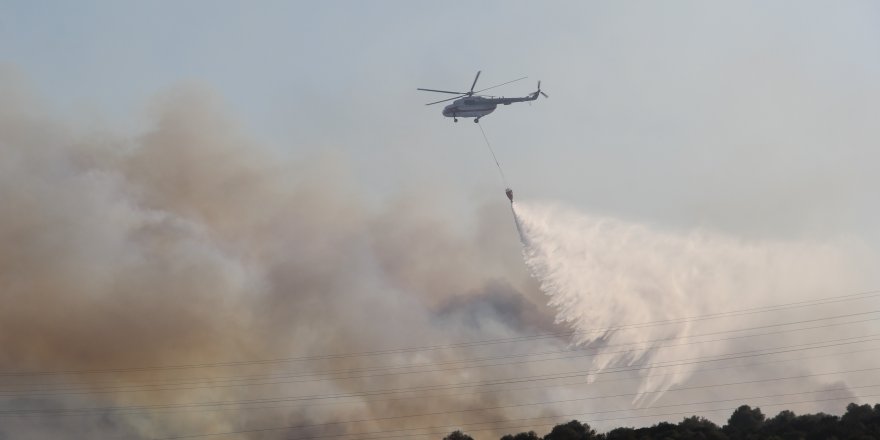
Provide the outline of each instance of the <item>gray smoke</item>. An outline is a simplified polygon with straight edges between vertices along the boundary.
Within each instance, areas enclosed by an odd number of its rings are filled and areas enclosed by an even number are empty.
[[[451,361],[502,354],[511,347],[493,346],[297,361],[226,365],[212,364],[436,345],[553,330],[552,315],[519,261],[514,232],[504,210],[481,209],[471,227],[452,227],[454,218],[416,192],[402,194],[381,206],[363,204],[342,158],[322,153],[299,161],[249,139],[211,93],[193,86],[173,88],[157,98],[144,132],[85,131],[48,117],[19,74],[4,70],[0,79],[0,246],[0,372],[0,438],[154,438],[368,419],[385,419],[240,434],[237,438],[286,438],[466,423],[523,416],[518,411],[480,409],[502,405],[505,398],[490,389],[458,388],[429,392],[297,401],[290,398],[476,382],[542,371],[543,365],[474,369]],[[393,366],[416,365],[425,370],[436,362],[443,370],[409,375]],[[415,418],[388,417],[470,409],[475,411]],[[201,365],[191,368],[142,370],[138,367]],[[232,402],[219,408],[191,406],[201,402]],[[257,399],[289,399],[259,404],[241,403]],[[535,343],[564,348],[564,340]],[[13,374],[21,372],[67,372],[47,375]],[[69,411],[93,408],[85,414]]]

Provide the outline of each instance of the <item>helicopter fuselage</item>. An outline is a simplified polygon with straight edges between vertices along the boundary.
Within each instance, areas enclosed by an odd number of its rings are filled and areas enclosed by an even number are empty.
[[[442,114],[447,117],[476,117],[478,118],[491,113],[496,109],[497,105],[496,103],[489,102],[489,99],[481,97],[468,97],[456,100],[451,104],[446,106],[443,110]]]
[[[446,117],[456,118],[461,117],[467,118],[472,117],[479,119],[481,117],[491,113],[496,109],[499,104],[506,105],[517,102],[532,101],[537,99],[538,91],[525,97],[507,98],[491,98],[480,96],[470,96],[455,100],[452,104],[448,105],[443,109],[442,114]]]
[[[463,92],[422,88],[416,90],[457,95],[457,96],[425,104],[430,105],[453,101],[443,109],[442,114],[446,117],[451,117],[457,123],[459,117],[474,118],[474,122],[479,122],[480,118],[495,111],[498,105],[507,105],[518,102],[533,101],[541,95],[548,97],[546,93],[542,92],[538,80],[537,90],[524,97],[505,98],[480,95],[481,92],[524,79],[525,77],[479,90],[474,90],[480,75],[479,70],[468,92]]]

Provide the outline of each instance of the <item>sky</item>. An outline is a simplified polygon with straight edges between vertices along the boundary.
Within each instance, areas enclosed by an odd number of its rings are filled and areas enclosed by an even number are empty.
[[[831,7],[821,2],[741,2],[710,5],[685,1],[662,5],[643,2],[506,2],[446,3],[420,2],[338,3],[264,2],[246,7],[236,2],[132,3],[106,2],[58,3],[4,2],[1,50],[5,59],[23,72],[58,112],[98,125],[103,121],[136,125],[145,106],[157,92],[183,82],[197,83],[216,91],[259,139],[299,155],[332,148],[350,159],[367,193],[386,194],[414,179],[481,192],[497,182],[473,127],[453,126],[439,115],[440,108],[419,106],[436,98],[414,88],[465,88],[477,70],[482,70],[481,84],[486,86],[529,75],[529,79],[498,90],[508,96],[527,94],[540,78],[553,100],[503,108],[483,122],[513,185],[524,194],[562,200],[583,207],[682,226],[696,223],[754,234],[815,233],[830,234],[869,229],[878,216],[870,205],[872,147],[877,133],[870,115],[876,111],[878,9],[872,2],[845,2]]]
[[[845,272],[840,294],[875,288],[872,265],[880,251],[880,204],[876,204],[880,93],[880,5],[871,1],[677,2],[624,1],[552,2],[489,1],[471,2],[385,1],[364,2],[106,1],[54,2],[0,1],[0,71],[5,99],[3,145],[9,158],[2,190],[17,201],[21,212],[0,226],[7,248],[24,242],[35,266],[0,277],[22,289],[17,298],[66,298],[71,304],[106,305],[122,323],[143,314],[114,308],[127,302],[147,309],[164,267],[138,268],[138,258],[165,260],[185,276],[165,286],[203,300],[215,289],[197,281],[218,273],[225,299],[208,310],[231,317],[243,335],[229,340],[236,347],[274,338],[253,348],[252,358],[327,353],[325,342],[338,352],[556,331],[560,315],[528,273],[500,179],[477,126],[465,119],[456,124],[425,103],[443,98],[416,88],[462,89],[481,71],[478,89],[525,76],[529,78],[492,91],[505,96],[525,96],[540,81],[549,98],[500,108],[480,121],[518,199],[554,203],[582,213],[657,231],[661,243],[685,243],[695,229],[726,249],[705,255],[740,255],[767,242],[779,259],[815,248],[821,257],[788,269],[815,268],[834,245],[860,272],[852,275],[836,266],[814,284],[830,287]],[[156,349],[157,356],[106,357],[48,356],[27,342],[0,358],[7,371],[73,369],[226,359],[231,347],[218,343],[179,357],[225,330],[189,306],[189,296],[158,301],[169,322],[196,321],[194,336],[168,349],[143,328],[105,344],[109,352],[135,338]],[[126,421],[119,434],[156,438],[230,427],[213,419],[201,424],[188,419],[164,431],[145,421]],[[34,333],[44,347],[63,346],[82,324],[84,339],[94,332],[84,305],[79,324]],[[403,319],[407,329],[422,323],[425,329],[407,335],[359,316],[353,304],[382,304],[382,320]],[[87,302],[58,292],[65,282],[74,285]],[[173,395],[175,403],[213,396]],[[301,420],[328,420],[320,414],[301,413]],[[57,277],[61,282],[37,285],[31,280]],[[114,282],[132,292],[117,299]],[[44,217],[46,230],[25,227]],[[88,212],[114,213],[97,222]],[[153,402],[117,398],[112,404]],[[143,377],[115,378],[138,385]],[[82,436],[104,432],[91,425]],[[166,247],[168,237],[187,237]],[[28,316],[29,307],[8,314]],[[351,368],[376,365],[352,361]]]

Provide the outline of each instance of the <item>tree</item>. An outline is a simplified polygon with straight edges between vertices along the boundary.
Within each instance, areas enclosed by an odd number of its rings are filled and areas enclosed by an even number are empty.
[[[870,438],[869,434],[876,434],[876,417],[874,411],[870,405],[859,405],[851,402],[847,407],[847,411],[841,418],[842,431],[849,438],[858,438],[863,437]],[[873,427],[871,421],[875,421]]]
[[[718,440],[727,439],[718,426],[709,420],[702,417],[692,416],[684,419],[677,425],[677,438],[686,439],[699,439]]]
[[[659,439],[665,440],[670,439],[677,438],[676,436],[678,429],[677,425],[667,422],[660,422],[652,426],[639,431],[648,437],[643,436],[642,438]]]
[[[821,413],[815,414],[808,414],[797,416],[790,425],[790,430],[801,434],[797,439],[812,440],[831,440],[839,434],[842,427],[839,421],[839,417]],[[794,436],[787,433],[786,438],[790,438]],[[844,437],[850,439],[850,437]]]
[[[457,430],[444,437],[444,439],[442,440],[474,440],[472,437],[466,434],[459,430]]]
[[[628,427],[620,427],[607,432],[605,435],[605,440],[638,440],[637,431],[636,429]]]
[[[791,410],[783,410],[771,419],[765,421],[762,428],[762,433],[767,436],[783,439],[789,437],[799,438],[803,437],[803,433],[795,431],[794,421],[798,418]]]
[[[765,417],[759,408],[752,408],[747,405],[742,405],[733,412],[726,425],[722,428],[723,432],[733,439],[744,439],[756,437],[764,423]]]
[[[501,440],[540,440],[540,438],[533,430],[528,432],[523,432],[513,435],[508,434],[502,437],[501,436]]]
[[[544,440],[590,440],[598,438],[596,434],[595,430],[591,429],[589,425],[585,423],[581,423],[576,420],[573,420],[565,424],[556,425],[551,431],[551,432],[544,436]]]
[[[842,416],[821,413],[797,415],[791,411],[785,409],[772,418],[766,418],[760,409],[744,405],[737,408],[730,416],[726,424],[721,428],[707,418],[696,416],[686,417],[677,424],[666,422],[659,422],[652,426],[636,428],[628,427],[616,428],[599,435],[587,424],[575,420],[554,426],[542,439],[533,431],[504,435],[500,440],[876,440],[880,439],[880,405],[861,405],[853,403],[846,407],[846,413]],[[456,430],[443,440],[474,440],[469,436]]]

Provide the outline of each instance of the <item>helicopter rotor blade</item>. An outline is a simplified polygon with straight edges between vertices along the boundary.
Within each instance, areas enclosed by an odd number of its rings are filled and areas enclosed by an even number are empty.
[[[481,73],[481,71],[478,71],[470,89],[471,90],[467,93],[470,95],[472,95],[474,94],[474,90],[473,90]]]
[[[484,91],[499,87],[505,85],[518,81],[522,80],[527,78],[528,77],[524,77],[513,80],[500,84],[496,85],[483,89],[479,90],[473,93],[480,93]]]
[[[435,104],[449,101],[464,97],[470,95],[465,94],[463,94],[461,95],[446,99],[425,104],[426,105],[431,105]]]
[[[435,92],[453,94],[459,95],[466,94],[466,92],[457,92],[440,90],[430,89],[421,88],[417,88],[417,90],[424,91]]]
[[[542,91],[539,93],[545,97],[545,98],[549,98],[549,96],[545,93]]]

